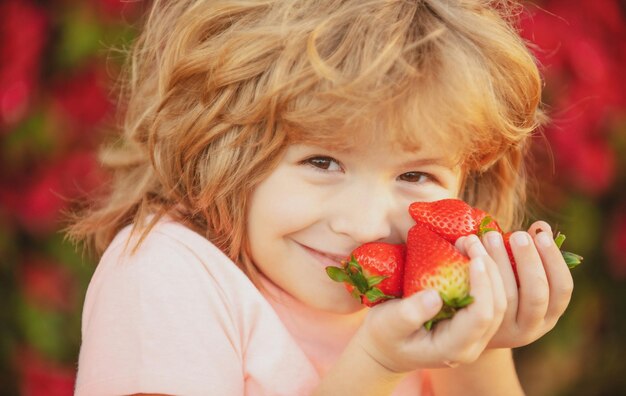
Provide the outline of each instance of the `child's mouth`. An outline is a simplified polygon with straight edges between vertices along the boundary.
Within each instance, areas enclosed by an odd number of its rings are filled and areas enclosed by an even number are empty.
[[[343,261],[347,259],[348,255],[340,255],[321,251],[298,243],[305,251],[319,262],[320,262],[322,266],[326,267],[327,266],[337,266]]]

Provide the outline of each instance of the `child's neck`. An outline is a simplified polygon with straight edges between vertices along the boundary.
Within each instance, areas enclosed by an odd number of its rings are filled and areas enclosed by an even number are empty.
[[[325,311],[306,305],[281,289],[264,276],[260,274],[259,281],[263,287],[262,293],[271,305],[287,329],[322,375],[328,369],[343,350],[362,322],[367,312],[367,308],[348,314],[339,314]]]

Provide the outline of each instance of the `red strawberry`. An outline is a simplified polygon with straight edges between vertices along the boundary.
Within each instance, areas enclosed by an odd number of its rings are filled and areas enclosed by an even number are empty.
[[[426,225],[431,230],[447,240],[453,243],[460,237],[472,234],[481,235],[489,231],[502,231],[495,220],[485,212],[479,209],[471,207],[470,205],[459,199],[445,199],[432,202],[415,202],[410,205],[409,210],[410,215],[417,223]]]
[[[404,244],[392,244],[381,242],[370,242],[357,247],[351,254],[350,259],[344,262],[342,268],[332,266],[326,267],[326,271],[330,278],[338,282],[344,282],[348,290],[365,305],[371,307],[389,299],[402,297],[404,262],[406,248]]]
[[[418,224],[410,228],[407,239],[407,253],[405,265],[404,292],[403,296],[406,297],[425,289],[434,289],[438,291],[444,303],[442,309],[435,317],[424,325],[429,330],[433,324],[440,320],[452,317],[457,310],[471,303],[473,299],[469,294],[470,289],[469,280],[469,259],[457,250],[452,244],[423,225]]]
[[[511,265],[512,269],[514,273],[517,284],[519,287],[519,279],[517,271],[517,265],[513,254],[512,251],[510,243],[510,237],[512,233],[513,232],[507,232],[502,235],[504,243]]]
[[[459,237],[474,234],[480,236],[489,231],[496,231],[503,234],[505,245],[518,285],[519,281],[516,264],[509,241],[511,232],[504,234],[497,222],[492,216],[480,209],[472,207],[460,199],[444,199],[439,201],[429,202],[415,202],[410,205],[409,212],[412,217],[418,224],[422,224],[448,241],[454,243]],[[573,268],[582,262],[582,257],[571,252],[561,251],[564,258],[569,268]],[[558,234],[555,238],[555,242],[559,248],[566,237],[562,234]]]

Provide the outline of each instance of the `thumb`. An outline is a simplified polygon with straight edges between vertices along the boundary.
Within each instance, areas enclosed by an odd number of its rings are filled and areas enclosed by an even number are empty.
[[[425,322],[433,318],[439,311],[443,304],[441,298],[436,290],[429,289],[421,291],[403,299],[399,300],[383,313],[381,319],[386,325],[389,336],[394,338],[403,339],[411,335],[422,328]]]

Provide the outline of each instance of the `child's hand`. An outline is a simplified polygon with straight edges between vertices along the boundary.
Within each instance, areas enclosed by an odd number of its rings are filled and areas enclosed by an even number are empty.
[[[433,317],[441,309],[442,302],[436,291],[426,290],[407,298],[390,301],[372,308],[356,336],[360,347],[374,360],[388,370],[394,372],[407,372],[419,368],[434,368],[449,367],[461,363],[471,363],[479,357],[500,326],[506,309],[506,300],[504,286],[495,263],[487,257],[479,257],[471,261],[470,270],[471,294],[474,298],[474,303],[459,311],[452,319],[440,322],[429,332],[423,328],[424,323]]]
[[[500,234],[496,232],[488,232],[483,238],[482,243],[477,236],[460,237],[456,246],[471,257],[484,255],[486,250],[499,269],[506,292],[507,308],[501,327],[490,342],[488,347],[499,348],[505,347],[510,348],[524,346],[537,340],[553,328],[569,303],[573,289],[573,279],[560,251],[554,242],[551,227],[545,222],[541,221],[533,224],[527,232],[519,231],[511,235],[511,247],[516,261],[519,280],[519,289]]]

